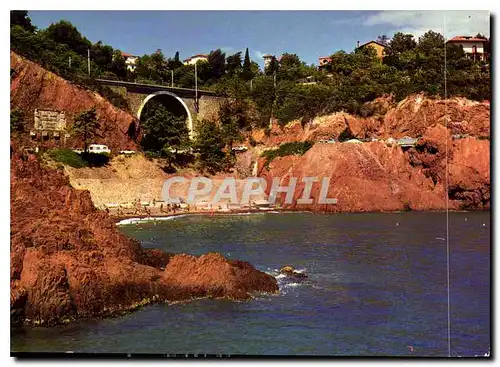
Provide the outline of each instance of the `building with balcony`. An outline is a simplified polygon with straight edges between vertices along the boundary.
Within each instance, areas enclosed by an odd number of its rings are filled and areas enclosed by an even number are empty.
[[[487,61],[488,57],[487,46],[488,40],[484,38],[480,38],[469,36],[455,36],[446,42],[449,43],[456,44],[462,46],[464,51],[467,56],[475,60],[482,61]]]

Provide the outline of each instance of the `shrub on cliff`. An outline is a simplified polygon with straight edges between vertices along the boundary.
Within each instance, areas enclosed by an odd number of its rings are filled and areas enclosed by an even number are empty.
[[[24,115],[23,111],[17,108],[14,109],[10,111],[10,126],[11,132],[19,132],[24,131],[24,123],[25,125],[24,119]]]
[[[315,143],[311,141],[306,141],[302,142],[290,142],[282,144],[276,149],[264,151],[260,156],[266,158],[264,166],[268,166],[274,158],[278,157],[282,157],[292,155],[302,155],[306,153]]]

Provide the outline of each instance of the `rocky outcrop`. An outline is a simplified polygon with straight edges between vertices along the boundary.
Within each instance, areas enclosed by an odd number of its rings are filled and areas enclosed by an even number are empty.
[[[265,168],[263,157],[258,159],[259,174],[267,179],[269,188],[274,177],[282,177],[282,185],[287,185],[290,177],[297,177],[298,181],[293,203],[283,206],[292,209],[303,209],[342,212],[410,210],[444,210],[447,206],[452,209],[484,209],[490,206],[490,156],[489,152],[490,116],[489,103],[472,101],[462,98],[443,100],[425,97],[421,94],[408,97],[397,104],[391,97],[380,98],[363,106],[362,111],[363,116],[355,116],[342,112],[317,118],[303,128],[299,122],[293,122],[281,128],[274,122],[268,137],[262,131],[255,132],[253,138],[267,147],[275,147],[285,142],[310,140],[317,143],[303,156],[289,156],[276,158]],[[300,181],[304,177],[330,177],[329,196],[339,199],[337,205],[296,204],[306,185]],[[353,137],[365,140],[363,144],[340,143],[330,144],[318,143],[320,140],[336,138],[344,131],[350,131]],[[415,147],[408,150],[383,142],[390,137],[399,138],[405,136],[419,138]],[[320,185],[314,184],[311,194],[316,203],[319,195]],[[380,141],[368,142],[374,138]],[[284,204],[283,196],[280,201]]]
[[[139,122],[134,116],[114,106],[107,100],[98,94],[75,85],[51,72],[11,51],[10,58],[12,74],[11,78],[10,95],[11,109],[18,108],[24,111],[27,126],[26,130],[32,129],[34,125],[34,109],[64,111],[66,116],[68,131],[70,131],[74,117],[79,113],[92,107],[96,107],[100,127],[93,142],[107,145],[114,151],[130,149],[138,149],[135,143],[130,137],[129,131],[139,132]],[[27,146],[51,147],[61,145],[52,139],[32,142],[26,132],[24,139]],[[66,141],[65,145],[69,147],[83,147],[83,143],[80,138],[70,133],[70,137]]]
[[[318,141],[323,139],[338,138],[341,133],[348,128],[354,137],[361,139],[386,139],[390,137],[397,139],[405,136],[416,137],[423,136],[427,128],[437,124],[448,127],[452,135],[457,134],[485,138],[490,136],[490,106],[488,102],[481,102],[471,101],[464,98],[455,98],[444,100],[426,97],[420,94],[408,97],[396,104],[391,97],[382,97],[366,104],[362,108],[363,116],[355,116],[344,112],[340,112],[325,116],[318,117],[304,127],[297,121],[292,122],[281,128],[274,120],[269,136],[265,135],[264,130],[255,131],[252,136],[256,141],[261,142],[267,146],[275,146],[287,141],[303,141],[307,140]]]
[[[266,178],[269,193],[272,181],[276,177],[280,177],[282,186],[289,185],[290,177],[298,177],[292,204],[286,205],[284,195],[278,196],[279,203],[290,209],[341,212],[388,211],[405,210],[444,210],[447,206],[451,209],[484,209],[490,206],[490,198],[489,141],[475,138],[453,140],[449,131],[442,124],[436,124],[426,129],[422,138],[415,147],[405,151],[398,146],[390,146],[382,142],[330,144],[316,144],[302,156],[289,156],[276,158],[269,164],[269,168],[262,168],[260,175]],[[313,185],[311,194],[314,204],[301,204],[297,203],[305,188],[304,177],[329,177],[328,198],[337,198],[337,204],[318,204],[321,186],[318,182]]]
[[[139,243],[120,234],[107,214],[94,208],[89,193],[71,188],[67,178],[61,173],[40,165],[35,156],[22,156],[15,153],[11,160],[11,315],[13,321],[37,325],[51,325],[85,317],[111,315],[133,309],[152,302],[169,301],[180,301],[203,297],[239,299],[249,299],[253,292],[275,292],[279,289],[274,278],[253,268],[249,263],[227,260],[218,254],[209,254],[199,257],[167,254],[160,250],[142,249]]]

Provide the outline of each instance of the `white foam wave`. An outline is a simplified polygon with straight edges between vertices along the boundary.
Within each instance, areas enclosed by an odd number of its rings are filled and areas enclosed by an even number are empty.
[[[141,223],[149,222],[162,221],[172,220],[176,218],[181,218],[187,216],[187,214],[183,214],[181,215],[172,216],[160,217],[155,217],[135,218],[130,218],[124,219],[115,224],[118,226],[134,224]]]

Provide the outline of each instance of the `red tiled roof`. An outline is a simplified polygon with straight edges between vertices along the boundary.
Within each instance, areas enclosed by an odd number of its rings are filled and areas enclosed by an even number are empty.
[[[262,58],[267,58],[272,57],[274,56],[270,54],[266,54],[262,56],[264,57]]]
[[[329,56],[325,57],[320,57],[317,59],[321,60],[326,59],[330,60],[333,59]]]
[[[470,36],[456,36],[451,39],[447,42],[487,42],[487,40],[482,38],[478,38]]]
[[[122,52],[122,56],[125,57],[136,57],[134,55],[124,52]]]

